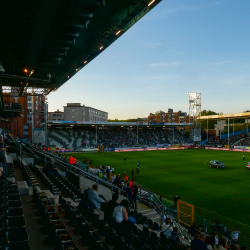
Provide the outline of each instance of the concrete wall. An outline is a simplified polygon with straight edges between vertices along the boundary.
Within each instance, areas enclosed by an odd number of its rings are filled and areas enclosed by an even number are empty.
[[[80,106],[81,107],[77,107],[71,106],[73,107],[66,107],[65,105],[64,110],[64,120],[67,121],[84,121],[84,107]]]

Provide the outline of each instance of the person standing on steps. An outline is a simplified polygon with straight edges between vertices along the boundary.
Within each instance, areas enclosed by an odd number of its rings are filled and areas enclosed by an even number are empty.
[[[133,182],[132,187],[133,192],[132,197],[132,209],[138,210],[137,209],[137,200],[138,190],[138,186],[134,183],[136,182]]]

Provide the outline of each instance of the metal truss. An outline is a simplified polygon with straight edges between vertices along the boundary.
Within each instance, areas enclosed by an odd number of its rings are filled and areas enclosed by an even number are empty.
[[[38,128],[43,128],[45,131],[45,145],[47,141],[47,120],[48,112],[46,99],[47,99],[45,95],[40,95],[41,96],[35,95],[33,93],[32,98],[32,114],[31,112],[32,118],[32,140],[34,143],[34,130]],[[41,97],[43,96],[43,98]]]
[[[32,96],[41,96],[46,95],[50,93],[51,89],[46,88],[42,88],[26,87],[18,87],[6,86],[2,86],[2,90],[3,94],[9,94],[13,97],[17,97],[24,96],[26,94]]]
[[[85,61],[89,62],[97,56],[97,54],[101,53],[100,47],[101,43],[106,48],[116,40],[119,36],[115,35],[117,31],[120,30],[121,34],[127,31],[131,27],[152,9],[152,7],[148,7],[143,0],[135,0],[128,4],[128,2],[119,0],[121,10],[123,10],[122,5],[127,5],[126,11],[121,11],[116,15],[106,19],[99,28],[97,33],[96,31],[88,41],[88,46],[82,49],[76,53],[72,59],[68,60],[67,68],[71,70],[67,71],[63,66],[61,69],[62,74],[54,80],[57,82],[56,87],[58,88],[68,80],[65,79],[69,79],[86,65],[84,62]],[[155,5],[163,0],[156,0]],[[145,5],[142,9],[141,5]]]

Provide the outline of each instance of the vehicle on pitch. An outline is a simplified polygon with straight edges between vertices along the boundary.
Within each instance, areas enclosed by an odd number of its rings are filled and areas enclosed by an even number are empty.
[[[249,171],[250,169],[250,162],[247,162],[246,167]]]
[[[212,167],[219,169],[225,169],[226,165],[219,161],[215,160],[209,162],[209,166]]]

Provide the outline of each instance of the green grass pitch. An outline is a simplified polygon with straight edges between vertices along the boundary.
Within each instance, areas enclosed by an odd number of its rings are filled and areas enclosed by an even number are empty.
[[[135,181],[154,190],[156,193],[161,194],[165,197],[172,200],[174,195],[179,195],[182,200],[195,205],[195,211],[202,211],[202,216],[209,216],[218,219],[220,223],[226,223],[228,217],[231,221],[230,225],[241,223],[245,227],[249,227],[250,223],[250,201],[249,197],[250,187],[250,171],[246,169],[246,164],[250,159],[250,153],[244,153],[246,157],[246,162],[242,159],[243,152],[221,151],[198,149],[191,149],[189,150],[150,151],[137,152],[107,153],[103,152],[99,153],[79,153],[73,154],[76,159],[82,161],[86,158],[93,161],[93,165],[100,166],[101,164],[108,165],[115,168],[115,174],[120,173],[122,177],[124,170],[130,178],[131,176],[131,167],[134,167],[135,175]],[[226,164],[226,169],[220,169],[210,168],[208,164],[210,160],[219,160]],[[137,161],[140,161],[140,175],[136,174]],[[125,164],[123,160],[125,156],[127,160]]]

